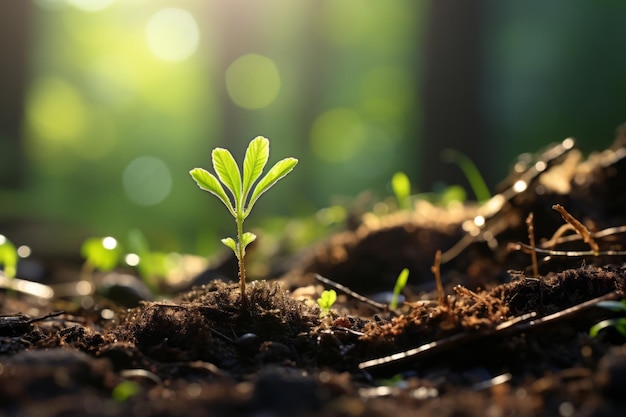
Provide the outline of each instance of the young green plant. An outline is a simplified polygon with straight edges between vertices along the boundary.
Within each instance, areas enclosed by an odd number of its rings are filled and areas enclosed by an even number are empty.
[[[16,274],[17,268],[18,258],[18,254],[15,246],[5,236],[0,234],[0,265],[2,265],[4,269],[4,275],[10,278],[14,278]]]
[[[469,183],[475,195],[478,202],[486,202],[491,198],[491,194],[487,185],[475,164],[472,161],[469,157],[458,151],[451,149],[444,149],[442,152],[442,157],[445,162],[457,164],[463,172]]]
[[[400,171],[395,173],[392,177],[391,183],[392,189],[397,200],[399,210],[406,210],[410,209],[411,203],[411,184],[409,179],[407,175],[403,172]]]
[[[247,302],[245,291],[246,280],[244,260],[246,247],[256,239],[256,235],[250,232],[243,232],[243,222],[248,216],[259,197],[275,184],[279,180],[291,172],[298,162],[295,158],[290,157],[281,160],[274,165],[263,178],[259,179],[269,158],[269,140],[259,135],[251,141],[246,149],[242,171],[238,166],[230,152],[222,148],[215,148],[212,152],[212,164],[217,177],[202,168],[191,169],[190,174],[200,188],[211,193],[224,203],[235,220],[237,233],[237,241],[229,237],[222,239],[222,243],[234,251],[238,261],[242,308],[246,308]],[[226,194],[224,187],[229,190],[232,199]]]
[[[332,306],[335,302],[337,298],[337,294],[335,290],[331,289],[329,290],[324,290],[321,294],[321,296],[316,300],[321,310],[322,314],[326,315],[330,314],[330,310]]]
[[[409,268],[404,268],[400,273],[397,278],[394,286],[393,295],[390,304],[390,309],[395,310],[398,305],[399,295],[406,285],[408,280],[409,272]]]
[[[85,260],[81,273],[81,279],[88,281],[93,281],[93,274],[96,269],[102,271],[111,271],[118,265],[122,255],[122,251],[116,238],[109,236],[103,238],[99,237],[95,237],[87,238],[82,244],[80,250],[82,256]]]

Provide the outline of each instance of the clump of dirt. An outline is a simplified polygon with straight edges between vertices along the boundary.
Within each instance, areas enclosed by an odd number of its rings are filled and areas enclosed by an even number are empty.
[[[258,281],[250,283],[246,292],[249,306],[246,310],[241,308],[238,285],[217,281],[211,284],[192,290],[170,303],[144,303],[139,307],[126,312],[122,321],[114,330],[116,339],[131,342],[145,355],[155,360],[165,362],[175,362],[199,360],[208,362],[235,375],[243,375],[267,363],[287,363],[297,360],[301,354],[299,350],[309,348],[309,342],[305,336],[320,323],[319,309],[305,304],[292,298],[277,282]]]

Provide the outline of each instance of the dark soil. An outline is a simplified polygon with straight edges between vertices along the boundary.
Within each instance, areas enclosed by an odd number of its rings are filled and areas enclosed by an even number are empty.
[[[591,338],[590,326],[619,314],[598,306],[597,301],[625,299],[626,269],[621,253],[626,245],[621,226],[626,225],[626,143],[622,134],[611,148],[582,159],[567,141],[549,148],[504,181],[499,195],[486,205],[439,208],[421,201],[414,210],[378,217],[368,213],[353,227],[333,235],[291,259],[287,273],[267,280],[247,283],[248,309],[242,309],[238,283],[214,280],[159,301],[145,301],[126,309],[109,298],[94,298],[95,304],[82,307],[76,299],[43,301],[14,292],[0,293],[0,400],[2,416],[166,416],[183,415],[330,416],[626,416],[626,338],[611,327]],[[532,211],[537,247],[541,247],[565,221],[551,208],[558,203],[589,228],[599,246],[599,254],[591,253],[588,245],[570,231],[551,248],[570,254],[538,254],[538,276],[533,272],[530,253],[508,244],[529,241],[526,218]],[[356,298],[353,292],[372,298],[392,289],[399,271],[406,266],[411,271],[404,304],[395,310]],[[316,279],[316,273],[342,285],[331,315],[322,315],[314,300],[328,284]],[[441,272],[444,294],[437,293],[433,265],[436,250],[443,250]],[[272,270],[285,270],[285,265],[270,262]]]

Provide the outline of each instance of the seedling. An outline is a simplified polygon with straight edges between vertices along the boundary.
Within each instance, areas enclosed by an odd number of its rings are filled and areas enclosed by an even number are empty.
[[[279,180],[291,172],[298,162],[296,158],[285,158],[276,163],[263,178],[259,179],[269,157],[269,140],[259,135],[249,143],[245,155],[243,165],[243,171],[241,171],[230,152],[222,148],[215,148],[212,152],[212,164],[217,177],[202,168],[191,169],[190,174],[200,188],[211,193],[224,203],[235,220],[237,232],[237,241],[229,237],[222,239],[222,243],[231,249],[235,254],[238,260],[239,273],[242,307],[245,308],[247,303],[245,292],[246,281],[244,260],[246,247],[256,239],[256,235],[250,232],[243,232],[243,222],[248,216],[259,197],[275,184]],[[227,196],[222,184],[228,189],[232,197]],[[256,187],[252,188],[256,182]]]
[[[329,290],[324,290],[321,294],[320,298],[317,299],[317,303],[322,311],[322,314],[326,314],[326,315],[330,314],[330,310],[332,306],[335,302],[337,298],[337,294],[335,290],[331,289]]]
[[[589,333],[591,337],[596,337],[600,331],[608,327],[613,327],[621,334],[626,337],[626,317],[620,317],[618,318],[607,319],[597,323],[591,327]],[[620,312],[626,316],[626,299],[619,301],[602,301],[597,303],[598,306],[617,312]]]
[[[109,236],[102,238],[93,237],[85,240],[81,246],[81,254],[85,260],[82,270],[82,278],[86,280],[91,280],[94,270],[109,271],[115,268],[118,264],[121,258],[122,252],[115,238]]]
[[[465,155],[453,149],[445,149],[442,153],[442,158],[445,162],[457,164],[463,172],[469,183],[476,197],[478,202],[485,202],[491,198],[491,194],[482,176],[474,163]]]
[[[112,390],[111,395],[113,399],[117,402],[121,403],[138,394],[141,392],[141,388],[139,384],[133,381],[128,380],[120,383]]]
[[[397,200],[398,208],[402,210],[408,210],[410,206],[411,183],[407,175],[403,172],[396,172],[392,177],[391,183],[392,189],[394,193]]]
[[[4,269],[4,274],[10,278],[14,278],[16,274],[17,269],[18,255],[17,251],[15,247],[5,236],[0,234],[0,265],[2,265]]]
[[[390,304],[390,309],[396,309],[398,304],[399,295],[406,285],[408,280],[409,272],[409,268],[404,268],[400,273],[397,278],[394,286],[393,295]]]

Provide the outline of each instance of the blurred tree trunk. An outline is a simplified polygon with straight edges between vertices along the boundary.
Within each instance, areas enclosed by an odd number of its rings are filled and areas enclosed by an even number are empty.
[[[2,54],[0,61],[0,121],[0,187],[16,188],[21,185],[24,170],[21,137],[21,129],[24,112],[24,99],[29,72],[28,67],[30,41],[32,2],[28,1],[13,1],[4,3],[0,8],[0,50]]]
[[[423,100],[423,111],[421,143],[420,190],[429,192],[435,183],[459,184],[466,188],[470,199],[474,197],[460,169],[454,166],[448,166],[441,159],[442,149],[451,148],[468,156],[478,167],[481,172],[487,173],[491,157],[489,143],[481,110],[482,38],[482,29],[485,18],[485,1],[460,2],[452,0],[431,1],[430,13],[426,32],[424,60],[425,64],[421,88]]]

